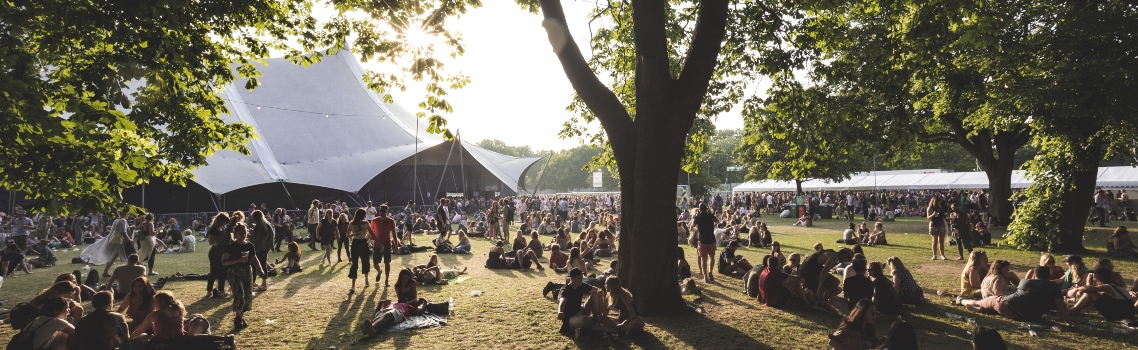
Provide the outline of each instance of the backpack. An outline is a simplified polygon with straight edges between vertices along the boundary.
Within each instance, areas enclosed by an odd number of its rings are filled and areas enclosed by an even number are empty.
[[[14,329],[23,329],[34,319],[33,314],[35,312],[35,308],[27,302],[23,303],[19,303],[13,307],[9,314],[11,327]]]
[[[29,332],[30,324],[26,325],[19,333],[15,335],[5,349],[8,350],[18,350],[35,349],[37,344],[34,344],[35,335],[38,330],[49,322],[45,322]],[[21,305],[27,305],[26,303],[22,303]],[[30,323],[29,321],[25,321],[25,323]],[[13,313],[16,311],[13,308]]]

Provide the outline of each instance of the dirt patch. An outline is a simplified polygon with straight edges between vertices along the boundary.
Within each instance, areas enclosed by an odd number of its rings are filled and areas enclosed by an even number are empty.
[[[921,265],[912,271],[917,274],[945,276],[960,276],[964,266],[964,261],[949,260],[947,261],[938,260],[936,261],[930,261],[919,264]]]

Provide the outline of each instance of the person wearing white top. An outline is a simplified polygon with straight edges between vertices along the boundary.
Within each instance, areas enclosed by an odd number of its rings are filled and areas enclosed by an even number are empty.
[[[366,211],[364,220],[369,221],[369,222],[375,218],[377,214],[377,209],[373,206],[373,202],[371,201],[367,201],[367,206],[365,210]]]

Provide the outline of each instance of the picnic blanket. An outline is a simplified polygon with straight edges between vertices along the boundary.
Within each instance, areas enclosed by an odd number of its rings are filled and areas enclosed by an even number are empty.
[[[391,333],[410,329],[427,328],[439,326],[443,326],[447,324],[447,318],[430,313],[424,313],[426,314],[407,317],[404,322],[386,328],[385,331]]]

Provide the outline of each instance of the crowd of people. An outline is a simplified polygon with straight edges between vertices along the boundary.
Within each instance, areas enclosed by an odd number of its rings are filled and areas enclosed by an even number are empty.
[[[565,274],[564,279],[547,283],[545,294],[553,293],[563,334],[578,336],[589,329],[614,338],[644,329],[644,321],[636,312],[636,300],[616,275],[620,262],[614,259],[598,274],[601,258],[616,256],[620,232],[620,197],[606,194],[485,199],[442,198],[429,207],[410,202],[399,211],[385,205],[353,208],[343,204],[313,201],[308,211],[300,213],[251,205],[250,210],[216,214],[209,221],[183,225],[175,219],[157,221],[153,214],[131,215],[119,212],[113,220],[96,214],[56,218],[30,217],[20,210],[0,224],[12,229],[0,260],[3,276],[55,264],[52,247],[91,244],[82,256],[88,261],[104,265],[102,285],[96,270],[83,279],[82,273],[67,274],[33,300],[36,316],[24,325],[45,348],[85,348],[80,339],[101,339],[108,344],[144,344],[204,333],[189,324],[202,319],[188,314],[171,292],[157,291],[169,280],[206,280],[206,298],[232,298],[235,330],[247,327],[246,314],[254,311],[253,295],[267,290],[269,276],[303,271],[302,244],[319,253],[321,264],[349,263],[350,294],[356,293],[360,277],[365,289],[373,282],[390,287],[392,254],[432,251],[426,263],[396,269],[396,301],[381,303],[361,329],[367,336],[426,312],[447,313],[447,305],[418,298],[418,286],[430,283],[444,284],[466,273],[468,268],[442,266],[437,254],[470,254],[472,237],[490,240],[485,268],[553,270]],[[873,326],[879,314],[896,315],[925,303],[924,290],[897,256],[871,262],[863,247],[887,245],[886,224],[894,217],[924,216],[929,222],[933,260],[946,259],[945,238],[958,249],[958,260],[967,259],[956,303],[972,310],[1029,322],[1047,317],[1068,325],[1072,316],[1092,307],[1110,321],[1133,322],[1138,288],[1129,289],[1108,259],[1100,259],[1089,270],[1078,255],[1063,258],[1066,269],[1056,266],[1056,259],[1047,253],[1021,279],[1003,259],[990,264],[980,246],[992,243],[985,212],[986,192],[893,192],[869,193],[820,193],[803,197],[809,219],[817,218],[811,207],[828,205],[850,223],[836,243],[847,246],[828,250],[818,242],[812,252],[783,252],[761,216],[784,210],[778,203],[796,200],[783,194],[747,194],[677,202],[678,282],[685,293],[699,293],[698,282],[714,283],[717,275],[742,279],[743,290],[763,306],[779,308],[797,305],[831,311],[845,316],[829,345],[838,348],[907,348],[916,341],[911,324],[896,321],[887,337],[878,337]],[[180,274],[152,282],[157,254],[170,251],[193,251],[200,235],[209,245],[207,274]],[[1106,245],[1111,256],[1132,257],[1138,253],[1124,226],[1117,228]],[[771,250],[754,264],[737,253],[741,247]],[[694,274],[683,253],[685,244],[696,250],[698,275]],[[976,329],[978,341],[999,340],[992,330]],[[89,299],[96,311],[84,317],[81,303]],[[429,242],[415,242],[417,234],[427,234]],[[862,213],[864,221],[854,223],[853,213]],[[277,260],[269,256],[273,251],[282,253]]]

